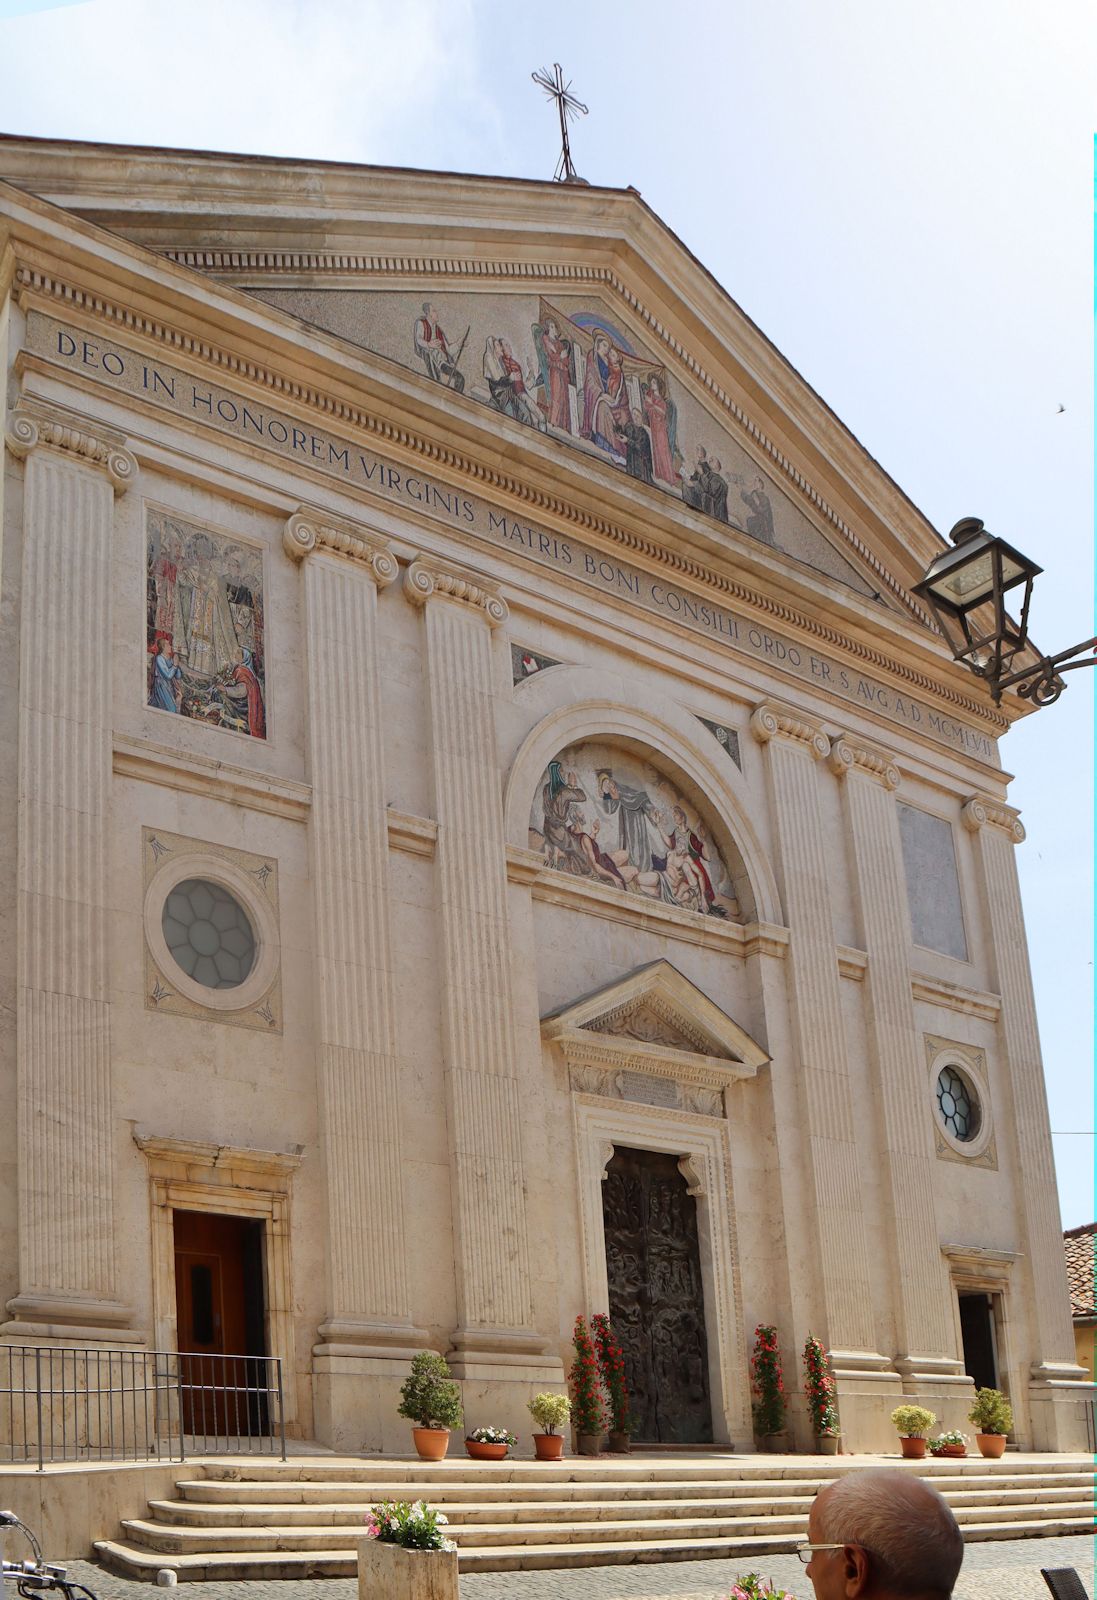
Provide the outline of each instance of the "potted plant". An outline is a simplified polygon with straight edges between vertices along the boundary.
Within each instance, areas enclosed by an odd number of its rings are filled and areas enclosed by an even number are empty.
[[[949,1430],[928,1441],[929,1453],[935,1457],[942,1457],[961,1458],[966,1456],[966,1448],[967,1440],[966,1436],[958,1430]]]
[[[890,1419],[900,1435],[900,1444],[903,1457],[910,1459],[922,1459],[926,1453],[925,1432],[937,1421],[935,1413],[917,1405],[902,1404],[893,1411]]]
[[[608,1448],[611,1453],[629,1453],[632,1426],[623,1353],[613,1334],[608,1316],[596,1313],[591,1320],[601,1377],[608,1400],[610,1416]]]
[[[543,1461],[555,1461],[562,1457],[564,1440],[562,1434],[557,1431],[569,1421],[571,1413],[571,1402],[567,1395],[554,1392],[543,1392],[533,1397],[528,1403],[528,1409],[542,1431],[532,1434],[536,1459]]]
[[[459,1600],[457,1545],[443,1533],[448,1518],[421,1501],[397,1503],[387,1502],[371,1507],[366,1519],[366,1538],[358,1543],[359,1600],[392,1600],[397,1594],[404,1600]]]
[[[757,1573],[749,1572],[738,1576],[726,1600],[796,1600],[789,1591],[774,1585],[772,1580],[763,1578]]]
[[[450,1376],[450,1370],[444,1357],[435,1352],[423,1351],[416,1354],[412,1361],[411,1371],[401,1388],[400,1414],[413,1422],[413,1440],[419,1457],[424,1460],[442,1460],[446,1454],[451,1429],[460,1425],[463,1417],[459,1386]]]
[[[760,1437],[761,1451],[781,1453],[787,1447],[787,1435],[785,1430],[786,1400],[776,1327],[762,1324],[756,1327],[754,1349],[751,1360],[751,1380],[754,1397],[753,1408],[755,1431]]]
[[[829,1356],[820,1340],[809,1334],[804,1346],[803,1357],[805,1372],[805,1393],[814,1436],[816,1453],[837,1454],[840,1428],[836,1399],[836,1384],[830,1368]]]
[[[509,1449],[517,1443],[517,1438],[504,1428],[489,1426],[476,1429],[464,1439],[467,1453],[472,1460],[492,1461],[505,1459]]]
[[[605,1415],[596,1353],[584,1318],[580,1315],[576,1320],[573,1335],[576,1357],[569,1374],[573,1395],[574,1424],[577,1432],[579,1454],[596,1455],[601,1451],[605,1433]]]
[[[980,1388],[976,1394],[974,1402],[968,1414],[968,1420],[977,1426],[976,1440],[982,1456],[986,1458],[997,1459],[1003,1455],[1006,1443],[1006,1436],[1013,1426],[1012,1406],[1000,1390],[989,1388]]]

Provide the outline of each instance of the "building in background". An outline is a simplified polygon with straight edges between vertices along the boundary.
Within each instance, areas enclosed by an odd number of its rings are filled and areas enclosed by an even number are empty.
[[[1097,1264],[1097,1222],[1065,1231],[1063,1236],[1071,1304],[1077,1362],[1093,1379],[1095,1343],[1097,1337],[1097,1298],[1095,1294],[1095,1280]]]
[[[908,1396],[962,1427],[975,1384],[1006,1389],[1024,1446],[1081,1447],[1088,1380],[1076,1359],[1014,848],[1023,837],[997,747],[1022,702],[995,707],[947,653],[911,590],[942,542],[915,507],[634,191],[13,139],[0,143],[1,337],[7,384],[3,489],[2,898],[18,912],[0,949],[0,1084],[11,1113],[0,1130],[0,1339],[280,1357],[291,1430],[346,1450],[405,1449],[396,1393],[417,1348],[448,1352],[471,1419],[521,1426],[529,1394],[562,1381],[575,1314],[609,1310],[626,1355],[640,1441],[752,1445],[748,1358],[755,1324],[777,1325],[790,1377],[809,1331],[830,1348],[847,1449],[891,1447],[890,1410]]]

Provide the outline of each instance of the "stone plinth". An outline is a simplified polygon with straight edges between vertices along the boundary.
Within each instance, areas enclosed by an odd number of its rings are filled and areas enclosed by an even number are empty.
[[[368,1539],[358,1543],[358,1578],[359,1600],[458,1600],[459,1592],[457,1551],[426,1551],[406,1550],[399,1546]]]

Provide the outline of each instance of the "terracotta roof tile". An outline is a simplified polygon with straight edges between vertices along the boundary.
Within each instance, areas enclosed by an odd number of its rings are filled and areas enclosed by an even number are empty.
[[[1097,1222],[1066,1231],[1063,1236],[1073,1319],[1091,1318],[1097,1315],[1097,1300],[1095,1296],[1095,1261],[1097,1257]]]

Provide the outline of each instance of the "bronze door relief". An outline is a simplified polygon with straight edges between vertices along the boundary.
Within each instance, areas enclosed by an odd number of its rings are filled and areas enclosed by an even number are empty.
[[[634,1427],[634,1440],[652,1443],[711,1443],[713,1438],[696,1204],[672,1154],[616,1147],[604,1178],[603,1198],[610,1318],[624,1356]]]

